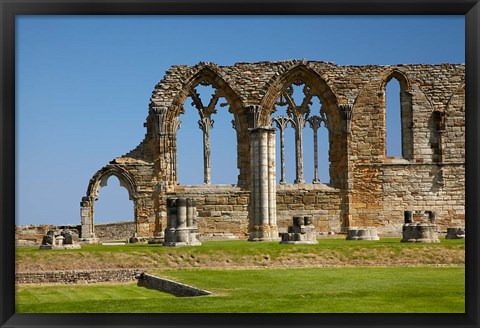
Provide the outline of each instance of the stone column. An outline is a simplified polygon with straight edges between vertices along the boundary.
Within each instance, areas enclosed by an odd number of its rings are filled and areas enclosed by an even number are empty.
[[[193,198],[188,198],[186,199],[187,213],[187,227],[192,227],[194,224],[196,220],[196,200]]]
[[[272,119],[272,122],[276,123],[278,130],[279,128],[280,134],[280,151],[281,157],[280,155],[281,165],[281,178],[279,183],[282,184],[286,184],[285,171],[285,165],[284,144],[284,130],[286,129],[289,122],[293,125],[292,119],[288,117],[284,116],[279,116]]]
[[[347,104],[340,104],[338,107],[340,116],[341,132],[345,154],[345,171],[343,175],[345,180],[342,182],[344,190],[342,191],[343,195],[341,232],[348,232],[349,227],[354,225],[352,214],[352,200],[353,178],[353,173],[351,169],[350,156],[351,127],[351,125],[353,114],[353,105]]]
[[[445,118],[446,120],[446,115],[444,111],[435,111],[434,113],[435,117],[437,133],[438,137],[438,141],[437,148],[438,156],[437,160],[439,163],[443,163],[445,159],[444,138],[445,133],[446,129],[446,125]]]
[[[209,117],[204,117],[198,121],[199,127],[203,132],[203,144],[204,166],[204,183],[208,185],[211,183],[211,177],[210,154],[210,131],[213,127],[214,121]]]
[[[269,208],[268,212],[270,229],[275,230],[276,236],[280,239],[278,232],[276,217],[276,153],[275,155],[276,145],[275,130],[270,130],[268,133],[268,177],[269,181],[268,192],[269,202],[268,204]]]
[[[296,113],[291,116],[294,128],[295,126],[295,143],[296,149],[295,147],[296,161],[296,176],[295,183],[304,183],[303,158],[303,128],[306,122],[303,114]]]
[[[318,177],[318,141],[317,132],[321,125],[322,120],[323,119],[318,116],[311,116],[311,117],[307,119],[311,128],[313,129],[314,147],[314,177],[312,182],[315,184],[316,183],[320,183],[320,181]]]
[[[250,130],[251,178],[252,176],[249,216],[250,221],[249,226],[249,241],[270,241],[279,240],[278,229],[276,223],[276,193],[275,170],[275,129],[268,127],[260,127]]]
[[[173,129],[175,133],[174,141],[174,145],[175,151],[174,149],[175,154],[174,159],[174,166],[173,164],[174,170],[175,184],[178,184],[178,157],[177,138],[177,134],[179,129],[180,129],[182,122],[178,117],[174,120],[174,124]]]
[[[93,206],[94,198],[87,196],[82,198],[80,205],[81,225],[82,229],[81,230],[81,236],[82,241],[85,241],[89,243],[97,243],[98,241],[95,235],[94,230],[94,211]]]
[[[175,238],[177,242],[188,242],[187,219],[187,200],[184,198],[178,198],[177,201],[177,225],[175,233]]]

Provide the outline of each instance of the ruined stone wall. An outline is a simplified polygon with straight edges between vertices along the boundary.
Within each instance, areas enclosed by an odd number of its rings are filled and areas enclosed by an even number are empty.
[[[85,270],[63,271],[35,272],[15,272],[15,280],[16,284],[28,284],[33,283],[37,284],[58,283],[62,284],[85,283],[112,282],[128,282],[137,280],[140,275],[144,270],[140,269],[105,269],[101,270]]]
[[[352,139],[349,150],[353,176],[352,207],[353,227],[377,227],[380,232],[401,232],[401,224],[405,210],[421,211],[431,210],[437,212],[437,224],[444,230],[451,225],[464,225],[465,203],[465,169],[464,162],[465,150],[464,129],[465,125],[464,90],[464,67],[449,65],[427,65],[409,66],[405,65],[385,72],[366,86],[357,99],[352,124]],[[404,150],[403,157],[386,157],[385,98],[385,82],[390,74],[397,74],[403,92],[409,93],[403,97],[401,106],[410,107],[411,133],[413,141],[409,139],[410,154]],[[444,127],[440,128],[435,116],[437,112],[445,116]],[[400,70],[404,75],[398,76]]]
[[[437,212],[440,227],[464,224],[465,139],[465,64],[438,64],[341,66],[327,62],[299,60],[275,62],[239,63],[226,67],[203,62],[194,66],[178,65],[171,68],[153,90],[145,125],[147,129],[145,138],[135,149],[111,162],[95,178],[100,181],[103,174],[116,174],[131,182],[126,183],[135,202],[135,223],[140,236],[151,236],[165,230],[166,216],[165,200],[167,195],[193,195],[197,200],[200,233],[204,236],[246,236],[248,228],[248,214],[252,182],[251,169],[253,156],[249,139],[251,130],[258,127],[269,127],[275,114],[276,102],[289,86],[305,84],[308,88],[304,93],[320,98],[328,122],[329,136],[330,184],[319,187],[301,183],[292,187],[277,186],[276,198],[278,226],[284,230],[293,215],[313,215],[317,231],[340,231],[350,227],[377,227],[379,234],[399,234],[404,210],[432,210]],[[224,97],[234,118],[234,126],[237,132],[237,166],[239,170],[237,186],[228,188],[209,186],[195,188],[178,185],[176,132],[180,126],[179,120],[186,97],[195,97],[192,90],[199,84],[213,86],[217,96]],[[385,86],[393,78],[400,82],[402,141],[402,157],[386,157],[386,133]],[[205,115],[207,109],[197,103],[197,109]],[[322,115],[312,112],[308,115]]]

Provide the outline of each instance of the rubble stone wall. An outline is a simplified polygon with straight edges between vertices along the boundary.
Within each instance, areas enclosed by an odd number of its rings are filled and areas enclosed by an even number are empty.
[[[139,269],[105,269],[103,270],[85,270],[63,271],[39,272],[17,272],[15,275],[15,280],[17,284],[42,283],[59,283],[63,284],[82,283],[113,282],[127,282],[136,280],[143,270]]]
[[[95,225],[95,231],[96,237],[100,239],[100,241],[117,240],[124,240],[128,239],[134,235],[135,231],[135,225],[133,221],[129,222],[124,222],[104,223]]]

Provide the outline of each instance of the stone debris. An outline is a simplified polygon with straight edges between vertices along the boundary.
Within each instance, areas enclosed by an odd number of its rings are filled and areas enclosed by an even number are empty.
[[[75,249],[80,249],[81,247],[78,241],[78,236],[66,228],[65,230],[62,230],[60,234],[55,234],[55,230],[49,230],[43,238],[39,250],[52,250]]]
[[[300,217],[302,216],[293,217],[293,225],[288,227],[288,233],[280,233],[281,240],[279,244],[318,244],[317,237],[315,228],[312,223],[312,217],[310,216]]]

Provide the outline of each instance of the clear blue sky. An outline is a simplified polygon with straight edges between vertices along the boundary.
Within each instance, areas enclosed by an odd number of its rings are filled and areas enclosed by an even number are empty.
[[[21,16],[16,19],[16,224],[80,224],[79,203],[93,174],[110,161],[136,147],[145,135],[144,123],[152,90],[170,66],[178,64],[194,65],[200,61],[210,61],[222,65],[231,65],[236,62],[275,61],[293,59],[332,61],[340,65],[423,63],[464,63],[464,16],[199,16]],[[212,182],[217,183],[234,183],[237,177],[234,132],[230,123],[232,117],[220,107],[212,134]],[[187,100],[185,116],[179,134],[179,175],[182,183],[203,183],[201,133],[196,122],[198,118]],[[133,205],[124,189],[113,176],[102,190],[95,207],[95,222],[124,221],[133,220]],[[304,128],[305,176],[307,181],[312,180],[313,160],[310,128]],[[287,146],[287,181],[292,182],[294,177],[293,146]],[[320,160],[321,181],[327,181],[324,152]],[[394,140],[398,129],[394,127],[388,130]],[[293,142],[293,134],[289,131],[286,142]],[[399,92],[394,89],[386,95]]]

